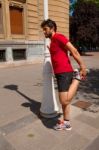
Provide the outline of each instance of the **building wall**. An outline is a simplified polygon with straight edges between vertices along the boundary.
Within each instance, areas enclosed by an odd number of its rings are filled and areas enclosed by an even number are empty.
[[[27,30],[28,40],[38,40],[39,38],[39,28],[38,24],[39,20],[38,11],[38,0],[27,0],[27,4],[26,2],[27,8]]]
[[[56,22],[58,26],[58,32],[60,32],[66,35],[67,36],[69,36],[69,29],[68,31],[69,27],[69,1],[67,0],[49,0],[49,17],[56,21]]]
[[[49,7],[48,5],[48,10],[49,18],[54,19],[52,20],[56,21],[58,28],[58,32],[60,32],[67,36],[68,38],[69,36],[69,0],[49,0],[48,3]],[[39,0],[39,26],[42,21],[43,19],[43,0]],[[42,31],[43,30],[39,29],[39,34],[40,36],[39,37],[41,41],[43,37]]]
[[[16,49],[25,49],[26,60],[23,61],[25,62],[35,62],[36,59],[38,61],[41,56],[43,56],[44,48],[44,38],[41,27],[40,26],[41,23],[44,18],[43,15],[43,0],[0,0],[1,6],[2,4],[3,22],[3,34],[0,34],[0,50],[5,50],[5,62],[8,63],[17,63],[13,58],[13,51]],[[49,18],[50,18],[56,21],[58,28],[58,32],[60,32],[64,34],[68,37],[69,35],[69,0],[49,0],[48,3],[48,8]],[[11,34],[10,18],[9,9],[9,5],[14,6],[12,5],[16,5],[21,8],[22,7],[24,11],[23,16],[23,22],[24,34]],[[0,64],[1,66],[1,62]]]

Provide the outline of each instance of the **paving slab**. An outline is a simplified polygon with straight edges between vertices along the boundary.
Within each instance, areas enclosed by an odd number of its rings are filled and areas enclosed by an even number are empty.
[[[89,145],[88,143],[88,146],[84,149],[82,150],[99,150],[99,135],[95,140],[91,141]]]
[[[90,140],[92,140],[96,138],[99,134],[99,129],[97,129],[92,126],[89,126],[91,125],[84,123],[86,122],[79,121],[74,118],[73,117],[72,122],[73,130],[80,135]]]
[[[23,127],[26,126],[31,123],[37,119],[37,116],[36,116],[32,114],[29,115],[24,117],[18,120],[11,122],[10,123],[0,127],[0,132],[5,135],[10,134],[8,133],[14,132],[14,131]]]
[[[55,148],[52,149],[54,150],[61,150],[59,149],[64,150],[81,150],[84,146],[85,145],[90,141],[86,138],[82,136],[77,133],[75,133],[69,137],[67,136],[65,137],[65,141],[64,139],[60,145],[58,141],[57,146],[56,144]]]
[[[64,144],[71,136],[75,133],[72,131],[70,133],[65,131],[59,132],[52,130],[54,129],[48,128],[42,124],[43,123],[39,120],[36,121],[36,122],[29,125],[10,134],[6,136],[6,138],[9,142],[10,143],[14,146],[16,150],[18,149],[19,150],[30,150],[28,149],[33,150],[31,149],[36,150],[48,150],[46,149],[51,150],[49,149],[53,150],[56,146],[57,145],[61,145],[63,142],[64,140]],[[68,137],[68,138],[65,137],[69,136]]]
[[[0,150],[15,150],[10,143],[6,140],[4,136],[0,135]]]
[[[95,127],[93,128],[99,129],[99,117],[93,119],[92,117],[85,115],[82,114],[78,116],[77,115],[76,119],[89,125],[90,126]]]
[[[66,132],[68,131],[64,131],[58,132],[53,130],[52,128],[56,120],[50,119],[39,118],[38,114],[42,100],[42,94],[43,82],[42,77],[43,79],[42,72],[43,64],[36,64],[34,65],[30,65],[17,67],[3,68],[0,69],[0,146],[0,150],[50,150],[48,149],[55,150],[83,150],[83,148],[89,148],[85,150],[91,150],[95,144],[99,148],[98,142],[99,138],[95,138],[99,135],[99,112],[93,113],[88,110],[84,111],[84,110],[79,108],[72,105],[71,110],[72,108],[71,115],[71,120],[73,128],[72,131]],[[87,83],[81,84],[81,85],[73,101],[75,102],[81,100],[89,101],[98,106],[99,104],[99,75],[99,62],[98,64],[99,53],[92,53],[88,56],[83,56],[84,61],[86,62],[88,67],[91,71],[90,75],[88,78]],[[74,68],[77,68],[77,64],[74,62]],[[56,89],[56,94],[58,105],[59,103]]]

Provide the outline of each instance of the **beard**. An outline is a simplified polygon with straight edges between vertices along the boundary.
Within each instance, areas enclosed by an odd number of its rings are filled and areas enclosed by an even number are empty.
[[[51,38],[52,37],[52,33],[47,33],[49,34],[45,34],[45,38]]]

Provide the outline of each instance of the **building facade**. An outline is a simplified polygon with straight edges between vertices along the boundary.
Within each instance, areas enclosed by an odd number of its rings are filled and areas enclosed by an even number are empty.
[[[44,38],[40,25],[44,17],[43,16],[43,0],[0,0],[0,67],[4,64],[8,65],[11,64],[33,63],[42,59],[43,58],[44,48]],[[48,3],[48,8],[49,18],[55,20],[58,26],[58,32],[65,34],[68,38],[69,34],[69,0],[49,0]]]

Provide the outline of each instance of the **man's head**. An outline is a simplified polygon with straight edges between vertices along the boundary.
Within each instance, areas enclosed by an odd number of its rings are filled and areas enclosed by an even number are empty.
[[[46,38],[51,38],[53,34],[54,33],[55,33],[57,29],[57,25],[56,25],[55,21],[48,19],[46,20],[45,20],[41,23],[41,27],[43,30],[44,34]]]

